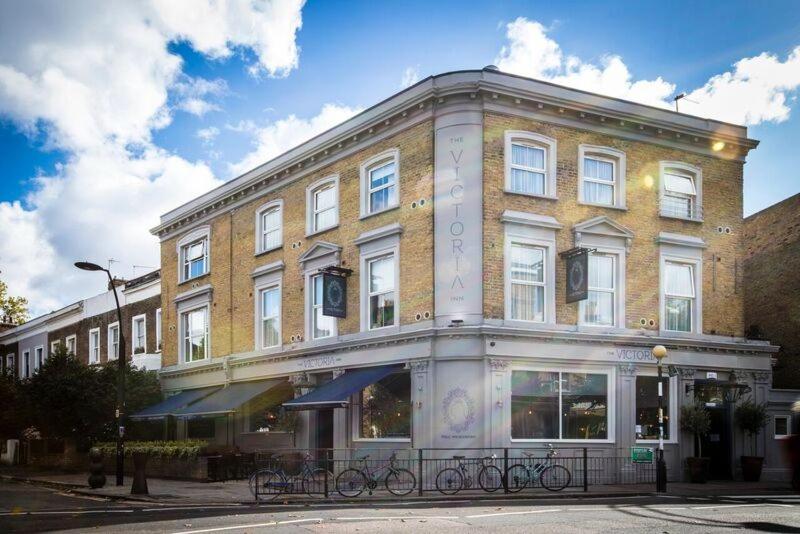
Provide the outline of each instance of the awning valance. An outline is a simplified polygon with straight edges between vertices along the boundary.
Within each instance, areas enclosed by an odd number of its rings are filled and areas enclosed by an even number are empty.
[[[133,420],[156,419],[162,418],[171,415],[176,411],[186,407],[210,395],[220,389],[220,386],[209,387],[186,390],[174,395],[168,397],[159,403],[148,407],[130,416]]]
[[[197,402],[175,411],[173,415],[180,417],[223,415],[235,412],[244,404],[258,396],[269,392],[275,388],[282,389],[287,385],[287,381],[275,379],[247,382],[233,383],[221,389]]]
[[[318,387],[309,393],[290,401],[284,402],[283,406],[289,410],[309,410],[345,407],[349,404],[350,397],[385,377],[402,369],[402,366],[394,365],[388,365],[350,370],[331,381]]]

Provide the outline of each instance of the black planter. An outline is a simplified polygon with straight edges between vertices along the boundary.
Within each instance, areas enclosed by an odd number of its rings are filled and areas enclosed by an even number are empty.
[[[103,457],[104,455],[101,449],[94,447],[89,450],[89,465],[90,475],[88,478],[88,485],[93,489],[102,488],[106,482],[106,478],[104,474]]]
[[[747,482],[758,482],[760,479],[764,458],[756,456],[741,456],[741,463],[743,480]]]
[[[706,483],[708,479],[708,475],[710,463],[709,458],[688,457],[687,460],[687,464],[690,482],[695,483]]]
[[[148,489],[145,471],[148,458],[148,454],[143,452],[136,452],[132,454],[134,465],[134,471],[133,482],[131,490],[131,494],[136,495],[148,495]]]

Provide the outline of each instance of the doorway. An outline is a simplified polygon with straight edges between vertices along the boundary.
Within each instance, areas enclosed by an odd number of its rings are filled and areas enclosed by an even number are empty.
[[[321,409],[317,411],[316,442],[318,449],[332,449],[334,440],[333,431],[334,424],[333,408]]]
[[[709,414],[711,423],[709,433],[700,438],[702,449],[702,455],[710,459],[709,474],[709,479],[728,480],[733,479],[732,466],[732,403],[725,400],[724,389],[717,384],[695,381],[695,400],[703,403]]]

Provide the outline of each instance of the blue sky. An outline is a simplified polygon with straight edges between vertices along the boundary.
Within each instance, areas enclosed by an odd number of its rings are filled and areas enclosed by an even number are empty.
[[[485,2],[365,2],[311,1],[302,6],[253,10],[235,14],[217,12],[200,0],[191,5],[153,0],[152,5],[98,8],[91,3],[65,3],[43,20],[38,9],[7,2],[0,6],[0,157],[4,163],[0,185],[0,271],[15,291],[29,295],[37,311],[64,304],[86,289],[56,293],[46,271],[26,261],[30,255],[66,267],[76,257],[119,260],[121,275],[134,275],[133,266],[157,263],[157,243],[148,232],[158,214],[232,177],[235,173],[400,90],[405,71],[413,79],[451,70],[477,68],[499,61],[504,69],[577,85],[591,83],[593,75],[609,75],[608,92],[624,98],[643,94],[636,81],[652,81],[642,100],[665,102],[683,90],[697,96],[697,113],[727,119],[749,113],[749,135],[762,141],[745,166],[745,215],[800,192],[800,154],[795,145],[800,136],[800,110],[796,102],[800,63],[787,59],[800,42],[800,12],[795,1],[747,2]],[[703,92],[712,76],[736,72],[734,63],[765,53],[775,57],[755,63],[744,90],[734,81]],[[73,237],[91,235],[115,217],[114,230],[90,240]],[[114,35],[104,33],[109,18],[127,21]],[[43,58],[31,53],[43,44],[61,52]],[[63,73],[71,83],[49,81],[53,72]],[[623,67],[629,79],[609,79]],[[778,93],[785,102],[759,102]],[[19,76],[32,87],[23,92]],[[129,86],[116,86],[119,79],[130,80]],[[566,58],[578,61],[571,72]],[[258,25],[261,31],[239,29]],[[108,108],[96,112],[98,101]]]

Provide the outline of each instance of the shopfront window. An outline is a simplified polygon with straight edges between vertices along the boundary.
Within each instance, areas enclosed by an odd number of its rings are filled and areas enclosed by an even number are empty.
[[[360,437],[367,439],[407,439],[411,437],[411,380],[410,373],[403,372],[390,375],[362,390],[360,402]]]
[[[216,422],[217,418],[211,417],[200,417],[187,420],[187,439],[213,439],[215,435]]]
[[[658,378],[654,376],[636,376],[636,438],[646,440],[657,440],[659,436],[658,413]],[[669,405],[670,401],[669,390],[669,378],[662,378],[664,421],[664,439],[669,440]]]
[[[595,440],[608,439],[608,382],[606,374],[535,371],[513,371],[512,376],[511,427],[512,439]]]

